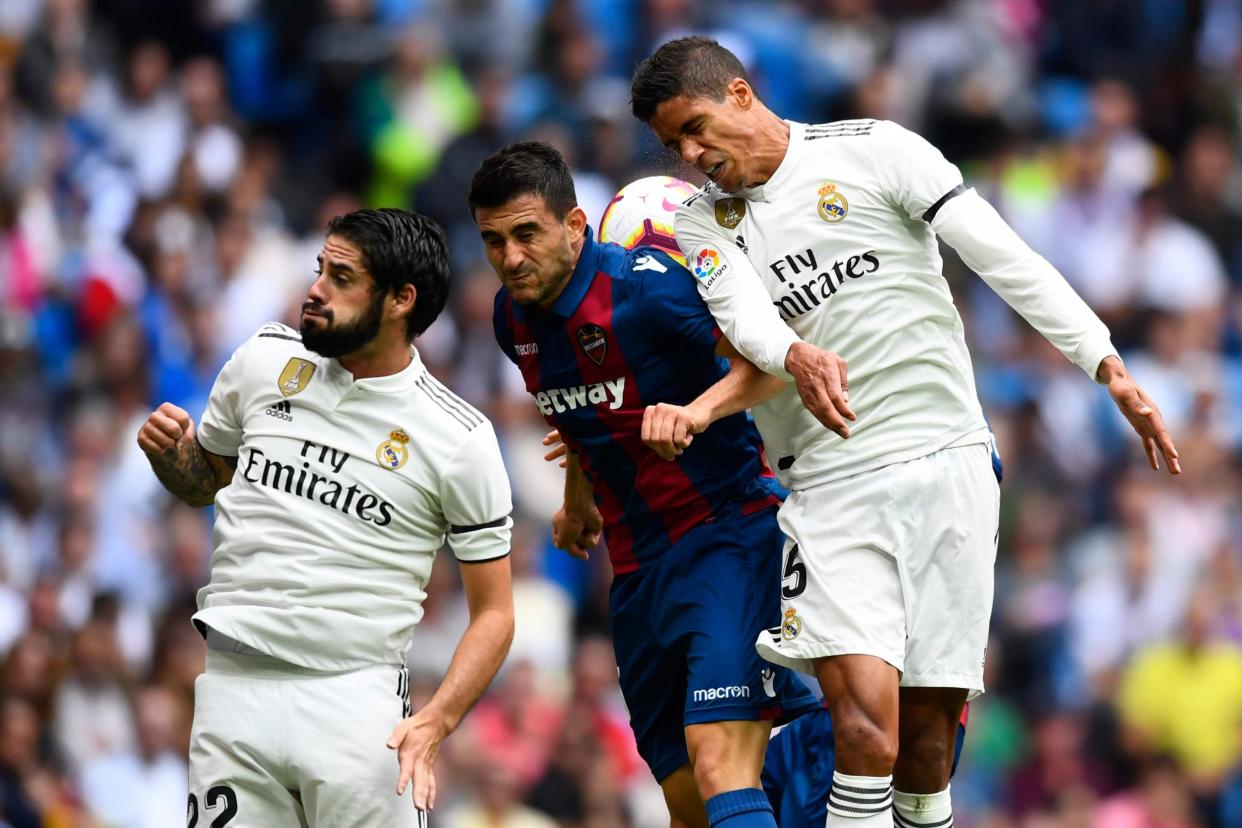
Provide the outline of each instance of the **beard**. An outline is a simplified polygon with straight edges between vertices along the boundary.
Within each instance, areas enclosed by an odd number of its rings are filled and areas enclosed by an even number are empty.
[[[359,350],[375,339],[380,329],[385,293],[376,290],[372,301],[360,316],[351,322],[334,326],[334,312],[312,302],[305,303],[299,327],[303,345],[311,351],[328,358],[338,358]],[[308,308],[323,314],[323,326],[309,324],[305,312]]]

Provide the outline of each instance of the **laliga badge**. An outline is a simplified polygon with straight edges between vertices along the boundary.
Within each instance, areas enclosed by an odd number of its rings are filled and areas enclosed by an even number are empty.
[[[783,620],[781,626],[781,633],[784,640],[793,640],[800,634],[803,628],[803,623],[796,613],[795,608],[790,608],[785,611]]]
[[[283,396],[288,397],[296,394],[305,389],[314,374],[316,367],[314,363],[304,359],[294,357],[289,359],[278,378],[278,387]]]
[[[408,459],[409,453],[406,445],[411,439],[403,429],[395,429],[389,433],[388,439],[380,444],[376,451],[376,458],[378,463],[385,468],[395,471],[401,468]]]
[[[604,329],[597,324],[591,323],[579,328],[577,332],[578,343],[588,357],[598,366],[602,365],[606,355],[607,347],[607,341]]]
[[[833,224],[841,222],[846,216],[848,212],[848,200],[838,191],[836,183],[828,182],[818,189],[819,199],[817,209],[820,216],[824,221]]]

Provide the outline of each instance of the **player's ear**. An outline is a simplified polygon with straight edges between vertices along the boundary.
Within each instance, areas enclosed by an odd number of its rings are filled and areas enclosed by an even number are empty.
[[[415,305],[417,297],[417,291],[411,283],[405,283],[392,295],[389,305],[392,317],[403,318],[411,313]]]
[[[726,87],[726,98],[732,98],[737,105],[743,109],[749,109],[756,99],[753,90],[745,79],[741,78],[734,78]]]
[[[570,233],[570,241],[575,242],[581,239],[589,222],[585,211],[579,206],[575,206],[569,212],[566,217],[565,221]]]

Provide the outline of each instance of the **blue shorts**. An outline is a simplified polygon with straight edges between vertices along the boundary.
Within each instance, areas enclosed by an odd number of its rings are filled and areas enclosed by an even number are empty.
[[[720,721],[772,719],[783,722],[819,706],[815,696],[792,672],[761,660],[754,645],[758,632],[778,623],[780,568],[784,540],[771,507],[749,516],[733,515],[694,528],[654,563],[615,579],[610,593],[610,617],[621,686],[640,753],[658,782],[689,761],[684,732],[686,725]]]
[[[782,828],[823,828],[833,776],[835,754],[832,722],[826,708],[804,716],[784,728],[773,737],[767,748],[762,775],[762,786],[773,808],[775,820]],[[953,766],[954,772],[961,754],[966,728],[964,715],[957,732]]]

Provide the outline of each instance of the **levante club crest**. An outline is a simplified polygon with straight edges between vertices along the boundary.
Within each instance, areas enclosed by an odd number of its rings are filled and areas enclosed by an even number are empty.
[[[605,358],[607,349],[607,341],[604,329],[599,325],[592,323],[581,326],[577,332],[577,338],[580,346],[584,352],[597,366],[601,365]]]

